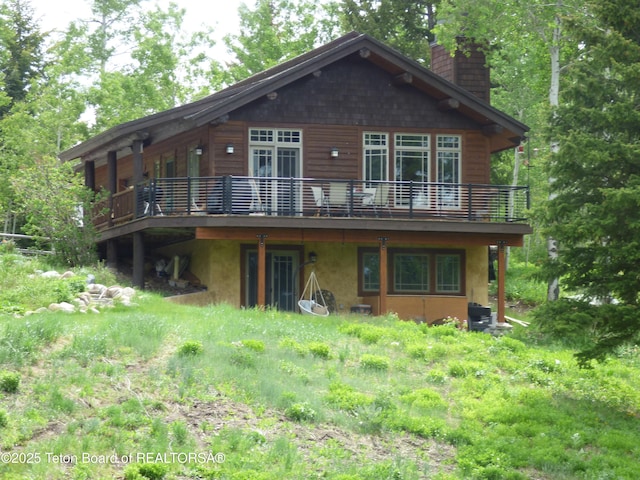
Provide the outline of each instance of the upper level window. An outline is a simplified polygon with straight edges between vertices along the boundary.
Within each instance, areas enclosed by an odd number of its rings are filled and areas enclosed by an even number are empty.
[[[410,134],[395,134],[395,180],[402,183],[397,186],[395,192],[396,197],[395,202],[396,206],[409,205],[412,198],[414,207],[429,206],[429,193],[428,186],[424,183],[429,181],[430,173],[430,135]]]
[[[453,184],[452,186],[444,185],[440,185],[437,190],[437,206],[440,208],[460,208],[460,189],[459,185],[461,181],[460,174],[461,167],[460,163],[461,157],[461,137],[456,135],[438,135],[436,142],[436,182],[443,184]]]
[[[364,155],[364,181],[388,181],[388,161],[389,156],[388,137],[387,133],[364,132],[364,143],[363,147]]]

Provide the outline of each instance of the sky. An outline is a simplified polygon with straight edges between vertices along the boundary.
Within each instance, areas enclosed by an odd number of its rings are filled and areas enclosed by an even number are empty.
[[[213,27],[215,40],[220,54],[224,54],[224,47],[221,41],[225,34],[237,32],[238,26],[237,8],[243,3],[252,9],[256,3],[252,0],[173,0],[179,7],[186,9],[185,24],[193,26],[192,31],[202,30],[204,25]],[[30,0],[35,19],[39,20],[41,28],[46,31],[57,29],[62,31],[73,20],[80,18],[87,18],[90,14],[91,0]],[[157,4],[164,8],[168,6],[170,0],[147,0],[147,4],[151,6]]]

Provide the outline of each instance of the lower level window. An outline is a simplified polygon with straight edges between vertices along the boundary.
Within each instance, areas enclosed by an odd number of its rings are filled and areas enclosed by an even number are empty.
[[[464,293],[464,251],[449,251],[425,249],[388,249],[388,263],[389,293],[402,294],[423,294],[460,295]],[[361,295],[378,294],[380,287],[379,268],[380,270],[378,249],[363,248],[359,250],[359,290]]]

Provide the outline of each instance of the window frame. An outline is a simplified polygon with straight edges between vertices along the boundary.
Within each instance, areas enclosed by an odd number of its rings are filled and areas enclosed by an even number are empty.
[[[389,178],[389,163],[390,147],[389,142],[390,132],[368,131],[362,132],[362,165],[363,179],[367,187],[375,186],[377,182],[386,182]],[[371,175],[372,171],[369,160],[372,156],[380,154],[381,158],[380,173],[380,178],[376,178]],[[372,136],[376,136],[378,140],[384,142],[378,145],[372,143]],[[379,153],[372,153],[379,150]]]
[[[462,249],[415,248],[388,248],[387,260],[388,264],[387,272],[388,276],[388,295],[419,295],[442,296],[466,296],[466,251]],[[427,255],[429,264],[429,290],[404,290],[396,288],[395,275],[395,256],[400,255]],[[459,257],[458,268],[458,290],[444,290],[439,288],[438,281],[438,271],[437,258],[444,256],[455,256]],[[357,252],[358,258],[358,295],[363,297],[380,295],[379,286],[375,289],[369,288],[365,289],[364,269],[365,265],[365,255],[379,254],[379,249],[374,247],[359,247]]]
[[[393,154],[394,162],[394,180],[397,182],[408,182],[412,180],[416,183],[416,180],[402,178],[402,170],[400,167],[404,160],[417,154],[420,155],[422,179],[418,181],[419,185],[414,187],[413,193],[413,199],[410,198],[409,185],[404,185],[396,189],[395,207],[409,208],[411,202],[414,208],[429,208],[431,204],[431,197],[427,183],[431,181],[432,141],[432,133],[414,132],[415,133],[404,132],[398,132],[394,134],[394,150]],[[410,145],[404,144],[403,140],[409,140],[408,137],[420,137],[420,145]]]

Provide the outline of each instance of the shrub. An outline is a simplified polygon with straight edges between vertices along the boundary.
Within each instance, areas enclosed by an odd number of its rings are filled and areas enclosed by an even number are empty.
[[[290,419],[298,422],[305,421],[314,421],[316,417],[316,412],[310,406],[306,401],[301,403],[295,403],[288,407],[285,411],[285,416]]]
[[[329,359],[331,355],[330,354],[330,347],[326,343],[320,342],[311,342],[307,345],[310,352],[316,357],[325,359]]]
[[[181,356],[194,356],[202,354],[204,350],[203,344],[199,341],[186,341],[179,347],[177,353]]]
[[[359,407],[368,405],[372,403],[374,400],[367,395],[356,391],[352,386],[338,382],[333,382],[329,387],[329,392],[326,396],[327,403],[342,410],[350,412],[355,412]]]
[[[146,463],[140,464],[131,465],[125,469],[125,474],[124,476],[125,480],[161,480],[165,477],[168,470],[168,466],[162,463]]]
[[[264,352],[265,348],[264,342],[257,340],[244,340],[241,342],[243,346],[249,349],[259,353]]]
[[[4,409],[0,409],[0,428],[3,428],[7,426],[8,424],[8,417],[6,412]]]
[[[387,357],[377,355],[369,354],[364,354],[360,359],[360,364],[364,369],[377,370],[388,370],[390,361]]]
[[[20,380],[20,375],[16,372],[12,372],[4,371],[0,373],[0,391],[7,393],[14,393],[18,391]]]

